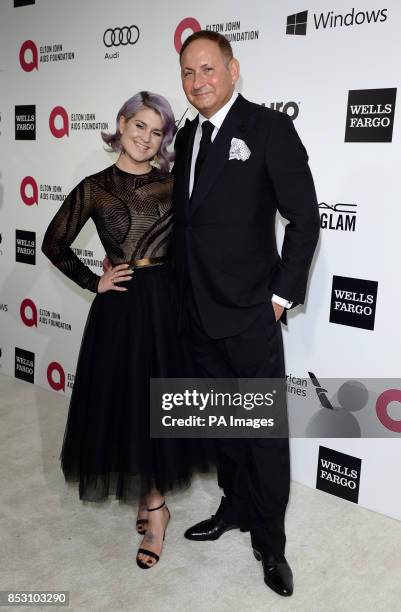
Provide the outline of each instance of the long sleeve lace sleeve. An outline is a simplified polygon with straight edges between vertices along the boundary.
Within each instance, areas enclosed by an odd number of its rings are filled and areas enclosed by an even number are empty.
[[[100,277],[92,272],[89,267],[83,264],[72,250],[71,245],[80,231],[92,214],[91,188],[89,179],[83,179],[72,191],[67,197],[51,222],[45,234],[42,246],[42,251],[59,270],[80,286],[96,293]]]

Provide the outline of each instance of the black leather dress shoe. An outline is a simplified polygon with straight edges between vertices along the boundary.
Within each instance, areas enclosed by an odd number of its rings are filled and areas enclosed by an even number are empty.
[[[290,596],[293,592],[293,578],[292,571],[285,558],[278,560],[272,556],[264,557],[257,551],[253,549],[254,555],[257,560],[262,562],[264,574],[264,581],[267,586],[280,595],[285,596]]]
[[[186,530],[184,536],[188,539],[197,541],[216,540],[227,531],[240,528],[242,532],[250,530],[237,524],[227,522],[222,518],[212,514],[211,518],[200,522]]]

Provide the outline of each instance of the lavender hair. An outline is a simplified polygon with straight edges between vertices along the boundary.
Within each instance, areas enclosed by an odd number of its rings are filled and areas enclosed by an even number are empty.
[[[169,171],[169,163],[174,160],[174,153],[166,150],[172,141],[177,130],[173,113],[170,104],[163,96],[145,91],[141,91],[130,98],[125,102],[117,114],[116,123],[116,132],[112,134],[101,133],[103,141],[114,151],[121,151],[122,147],[120,139],[121,135],[118,126],[120,118],[123,115],[127,121],[144,108],[151,108],[162,118],[163,124],[163,136],[157,156],[162,171]]]

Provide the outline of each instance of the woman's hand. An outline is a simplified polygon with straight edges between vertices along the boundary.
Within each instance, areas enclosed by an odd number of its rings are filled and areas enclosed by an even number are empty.
[[[110,261],[107,256],[105,256],[102,263],[102,268],[104,273],[112,269],[112,265]]]
[[[127,291],[126,287],[115,286],[115,283],[120,282],[128,281],[132,279],[133,270],[129,268],[129,264],[120,264],[113,267],[110,267],[100,278],[98,285],[98,293],[104,293],[110,290],[121,291]]]

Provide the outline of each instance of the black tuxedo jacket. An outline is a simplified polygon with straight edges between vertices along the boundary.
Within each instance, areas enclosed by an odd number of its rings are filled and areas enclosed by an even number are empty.
[[[172,245],[174,264],[177,275],[180,304],[189,277],[202,322],[208,335],[215,339],[239,334],[267,307],[273,293],[296,303],[304,301],[309,268],[317,242],[320,225],[316,196],[306,151],[297,134],[291,119],[285,114],[249,102],[239,95],[229,111],[210,148],[191,198],[188,196],[193,143],[198,120],[188,121],[177,134],[173,200],[174,226]],[[245,161],[228,158],[233,137],[244,141],[250,150],[250,157]],[[287,221],[281,258],[276,250],[275,221],[277,209]]]

